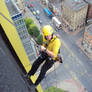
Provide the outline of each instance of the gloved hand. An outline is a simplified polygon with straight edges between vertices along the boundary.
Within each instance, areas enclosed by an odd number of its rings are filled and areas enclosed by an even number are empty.
[[[40,51],[45,51],[47,49],[45,47],[41,45],[40,47]]]
[[[62,57],[58,55],[56,58],[56,61],[62,63],[63,63],[62,58]]]

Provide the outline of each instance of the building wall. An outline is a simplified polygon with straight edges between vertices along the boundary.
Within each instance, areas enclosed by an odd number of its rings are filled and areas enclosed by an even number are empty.
[[[83,45],[86,50],[92,55],[92,29],[90,34],[90,32],[88,32],[89,27],[91,27],[92,25],[91,25],[87,28],[86,29],[84,35],[83,41]]]
[[[13,22],[10,17],[9,13],[6,6],[4,2],[4,0],[0,0],[0,23],[2,26],[5,32],[5,33],[9,40],[16,53],[24,67],[26,68],[24,69],[28,72],[29,71],[31,67],[30,62],[26,53],[20,39],[18,33],[17,33],[15,28],[13,24],[12,24],[8,21],[6,20],[8,19],[12,22]],[[38,91],[41,92],[43,92],[40,86],[40,84],[38,87]],[[31,78],[33,82],[36,80],[36,76],[35,76]],[[2,15],[2,14],[5,16],[4,18]],[[6,16],[7,19],[5,19]]]
[[[92,4],[89,4],[88,6],[88,10],[87,19],[92,19]]]
[[[64,5],[63,6],[63,10],[62,14],[64,19],[65,19],[70,25],[73,20],[74,18],[74,15],[73,17],[74,13],[71,9]],[[72,19],[71,20],[71,18],[72,18]]]
[[[83,25],[85,25],[86,18],[87,10],[88,6],[86,6],[80,10],[76,12],[75,13],[74,26],[76,28],[78,28],[79,26],[79,28]]]
[[[69,26],[72,26],[72,23],[74,19],[74,12],[63,3],[62,4],[62,15],[61,13],[62,17],[62,18],[65,23],[65,25],[64,26],[69,28]]]
[[[88,5],[88,10],[87,17],[88,21],[90,19],[92,19],[92,0],[84,0]]]

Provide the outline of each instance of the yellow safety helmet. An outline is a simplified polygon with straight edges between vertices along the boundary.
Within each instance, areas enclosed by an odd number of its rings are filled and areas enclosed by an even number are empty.
[[[53,28],[49,25],[47,25],[43,27],[42,31],[44,36],[52,35],[53,33]]]

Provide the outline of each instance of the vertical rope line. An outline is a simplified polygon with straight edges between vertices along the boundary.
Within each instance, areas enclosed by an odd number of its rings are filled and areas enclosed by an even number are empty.
[[[48,88],[49,88],[48,83],[45,75],[46,86],[47,84],[46,89]],[[49,89],[48,90],[48,92],[50,92]]]
[[[55,63],[54,66],[55,77],[57,77],[56,71],[55,68]],[[57,89],[57,78],[55,78],[56,86]]]

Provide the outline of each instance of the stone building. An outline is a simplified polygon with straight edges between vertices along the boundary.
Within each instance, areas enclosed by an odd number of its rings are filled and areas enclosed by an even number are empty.
[[[22,13],[23,13],[27,12],[25,11],[25,7],[24,0],[15,0],[16,4]]]
[[[62,10],[61,12],[63,12],[61,14],[63,22],[64,20],[64,25],[62,25],[66,28],[68,28],[68,30],[73,31],[75,31],[81,28],[85,25],[86,16],[87,14],[88,4],[81,0],[82,1],[68,0],[64,0],[62,3],[62,8],[61,6]]]
[[[83,46],[86,50],[88,52],[92,55],[92,24],[88,26],[85,31],[82,43]]]
[[[25,6],[24,4],[24,0],[17,0],[18,6],[20,10],[23,10]]]

